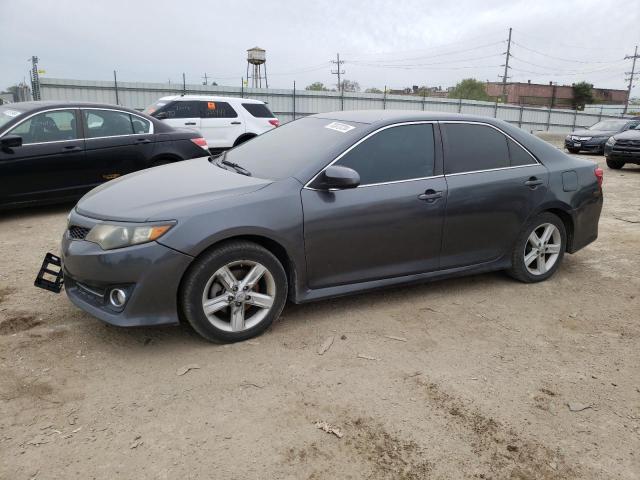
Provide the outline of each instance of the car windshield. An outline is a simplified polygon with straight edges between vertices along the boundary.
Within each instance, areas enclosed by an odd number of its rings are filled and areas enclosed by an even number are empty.
[[[225,157],[227,161],[235,163],[251,173],[254,177],[277,180],[293,176],[308,165],[325,160],[330,162],[332,153],[339,148],[345,148],[355,142],[365,125],[353,122],[341,121],[312,117],[308,117],[288,123],[259,136],[228,151]]]
[[[143,113],[146,113],[147,115],[151,115],[155,112],[163,107],[169,103],[171,101],[165,100],[160,100],[150,105],[143,110]]]
[[[589,130],[611,131],[615,131],[619,130],[623,128],[627,122],[627,120],[606,120],[597,123],[589,128]]]
[[[0,128],[1,128],[10,121],[25,112],[17,109],[11,105],[0,106]]]

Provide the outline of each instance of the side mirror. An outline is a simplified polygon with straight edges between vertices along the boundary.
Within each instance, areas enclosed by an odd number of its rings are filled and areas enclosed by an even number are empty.
[[[348,167],[332,165],[326,168],[314,183],[317,185],[316,188],[325,189],[346,189],[358,187],[360,183],[360,175],[354,170]]]
[[[167,116],[166,112],[161,112],[151,115],[153,116],[157,119],[166,119],[167,117]]]
[[[3,149],[10,148],[14,148],[22,146],[22,137],[14,134],[10,134],[0,138],[0,145]]]

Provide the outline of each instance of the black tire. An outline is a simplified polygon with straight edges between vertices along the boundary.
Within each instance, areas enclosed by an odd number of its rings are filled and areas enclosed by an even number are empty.
[[[246,141],[251,140],[251,139],[256,137],[256,135],[244,135],[240,137],[234,142],[234,147],[246,142]]]
[[[149,168],[151,168],[169,164],[174,162],[171,159],[167,158],[159,158],[154,160],[153,160],[149,166]]]
[[[567,148],[568,151],[573,154],[578,154],[580,151],[580,149],[572,148]]]
[[[616,160],[607,158],[606,161],[607,165],[609,168],[617,170],[623,168],[625,164],[625,162],[620,160]]]
[[[232,241],[223,244],[203,254],[194,261],[183,278],[179,294],[179,306],[183,315],[196,332],[209,341],[228,343],[246,340],[261,334],[279,317],[286,302],[288,288],[286,273],[281,263],[270,251],[255,243],[247,241]],[[272,304],[264,317],[255,325],[244,330],[236,331],[230,331],[219,328],[208,318],[204,311],[203,302],[203,295],[208,284],[216,272],[226,265],[241,261],[255,262],[267,268],[275,287]],[[228,311],[230,327],[231,306],[220,310],[221,315]],[[243,304],[242,308],[244,312],[248,312],[255,307]],[[227,296],[227,291],[224,289],[215,295]],[[228,295],[235,295],[232,291]]]
[[[566,230],[564,224],[560,218],[549,212],[544,212],[529,220],[518,236],[514,245],[511,256],[511,267],[506,272],[513,278],[525,283],[533,283],[543,281],[552,276],[559,267],[562,261],[566,247]],[[529,237],[533,231],[538,230],[541,226],[546,224],[550,224],[556,227],[559,233],[560,239],[560,246],[558,254],[552,266],[544,273],[536,274],[532,274],[527,267],[525,263],[525,250],[530,247],[529,243]]]

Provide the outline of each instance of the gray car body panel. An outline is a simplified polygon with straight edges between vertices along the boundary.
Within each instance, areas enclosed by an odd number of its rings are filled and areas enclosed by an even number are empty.
[[[592,162],[568,156],[551,145],[503,121],[484,117],[428,112],[358,111],[314,115],[318,118],[359,126],[351,141],[333,144],[324,157],[311,159],[290,177],[275,181],[245,176],[216,166],[207,159],[198,159],[129,175],[91,191],[78,203],[70,222],[118,221],[127,222],[174,220],[177,225],[153,244],[180,257],[173,271],[163,273],[172,277],[169,286],[158,287],[163,295],[154,297],[162,314],[149,321],[177,322],[176,298],[179,284],[192,259],[223,241],[236,238],[254,239],[266,245],[277,245],[289,263],[290,299],[298,303],[405,283],[506,268],[510,266],[510,252],[516,236],[531,216],[548,209],[570,218],[574,228],[569,234],[568,252],[573,252],[595,239],[602,198]],[[364,186],[335,192],[317,191],[304,186],[354,142],[381,128],[401,122],[437,122],[456,121],[484,123],[498,128],[525,147],[540,162],[529,166],[453,175],[438,175],[429,179],[404,181],[378,188]],[[93,263],[80,276],[101,279],[101,268],[116,274],[126,262],[141,266],[134,256],[146,254],[144,248],[129,247],[104,253],[103,260],[112,254],[118,260]],[[442,190],[443,197],[431,206],[417,200],[417,195],[428,188]],[[63,262],[76,251],[66,243],[89,243],[67,239],[63,243]],[[544,179],[542,185],[533,189],[523,184],[531,176]],[[561,178],[569,171],[576,184],[568,190]],[[113,320],[91,311],[95,315],[114,324]],[[121,317],[130,315],[126,308]],[[128,324],[120,318],[118,325]]]

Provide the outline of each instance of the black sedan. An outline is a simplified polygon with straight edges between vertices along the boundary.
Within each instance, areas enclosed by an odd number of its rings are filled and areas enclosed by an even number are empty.
[[[37,284],[57,289],[62,274],[67,295],[76,305],[108,323],[123,326],[170,324],[185,319],[207,340],[239,341],[260,334],[279,316],[287,299],[299,303],[380,288],[502,269],[523,283],[547,280],[559,267],[565,253],[574,253],[596,239],[602,203],[602,170],[591,162],[569,156],[522,130],[497,119],[425,112],[357,111],[319,114],[288,123],[212,159],[197,159],[126,176],[87,193],[70,214],[68,231],[62,238],[61,258],[48,257],[63,268],[56,282],[43,283],[45,274],[55,271],[45,263]]]
[[[154,166],[208,155],[207,142],[197,133],[190,130],[179,130],[149,116],[123,107],[89,103],[25,102],[0,106],[0,207],[11,207],[76,199],[100,183],[139,170]]]
[[[593,125],[587,129],[575,130],[565,138],[565,148],[571,153],[578,153],[582,151],[604,154],[605,144],[610,137],[618,133],[633,129],[640,125],[640,117],[636,117],[631,119],[610,119],[601,121]]]

